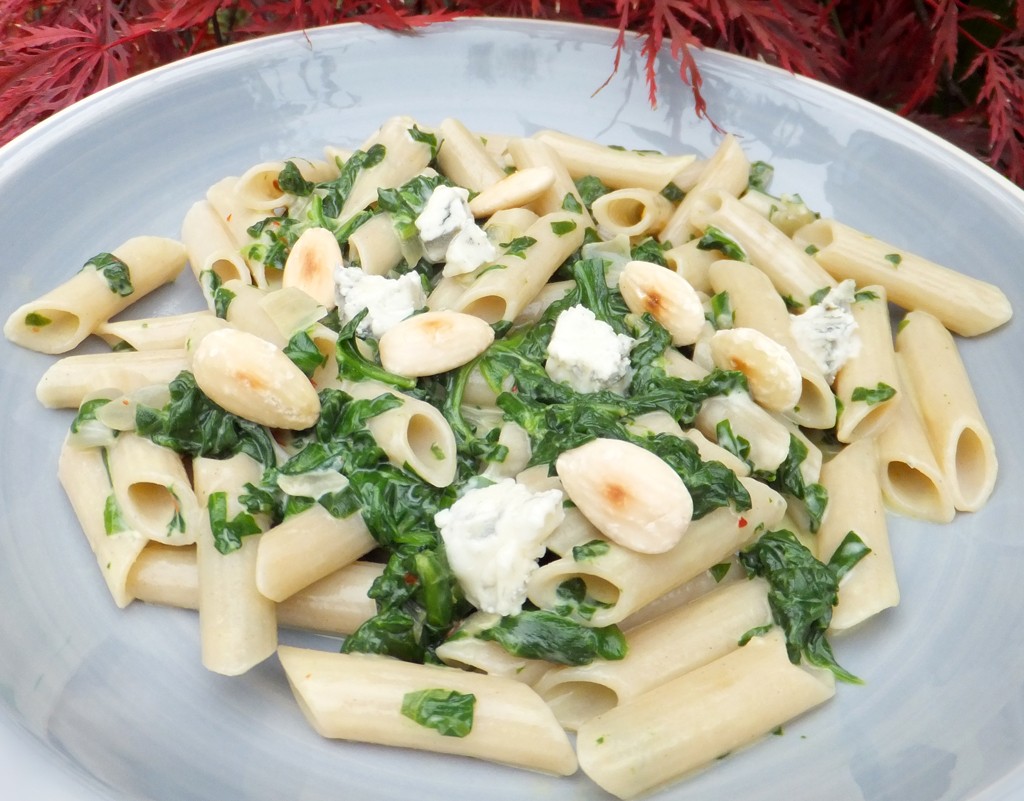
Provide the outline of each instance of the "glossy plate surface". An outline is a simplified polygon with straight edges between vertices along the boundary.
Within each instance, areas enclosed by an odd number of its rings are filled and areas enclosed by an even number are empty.
[[[216,180],[265,159],[320,155],[325,144],[355,147],[390,115],[410,114],[429,126],[450,115],[483,132],[527,133],[550,127],[629,147],[710,154],[719,136],[692,113],[692,98],[667,61],[662,67],[658,108],[649,107],[638,42],[631,42],[620,72],[595,96],[612,67],[613,34],[597,28],[537,22],[464,21],[402,36],[353,25],[267,39],[205,55],[121,84],[68,110],[0,151],[4,238],[0,307],[4,315],[78,269],[89,257],[141,232],[176,237],[185,211]],[[52,359],[0,343],[0,798],[47,801],[310,801],[324,799],[605,799],[583,776],[559,780],[465,760],[323,741],[305,724],[275,659],[236,680],[209,674],[199,664],[197,621],[192,613],[136,605],[116,610],[56,479],[56,459],[70,415],[41,409],[33,386]],[[660,799],[742,799],[746,801],[931,801],[1016,799],[1024,795],[1024,553],[1021,534],[1024,427],[1020,422],[1022,330],[1017,320],[991,335],[963,344],[962,350],[997,442],[1002,474],[988,508],[943,528],[894,518],[890,527],[903,595],[902,605],[834,643],[840,662],[867,681],[864,687],[840,686],[837,698],[771,738],[656,796]],[[776,165],[775,192],[800,192],[811,207],[950,266],[1001,284],[1019,313],[1024,306],[1024,194],[952,147],[895,117],[815,83],[739,58],[706,52],[700,59],[709,106],[719,126],[742,136],[747,153]],[[184,284],[146,300],[147,313],[199,308],[199,293]]]

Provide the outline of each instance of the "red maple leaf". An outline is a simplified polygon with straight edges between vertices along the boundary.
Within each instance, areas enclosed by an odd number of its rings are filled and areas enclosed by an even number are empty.
[[[982,84],[975,104],[963,112],[962,117],[984,116],[990,132],[987,159],[992,165],[1003,170],[1012,181],[1024,185],[1024,31],[1017,30],[1006,34],[993,47],[983,49],[970,64],[964,76],[965,81],[977,72],[982,76]]]
[[[13,32],[0,59],[0,127],[9,138],[57,110],[125,78],[130,74],[136,34],[113,2],[103,2],[100,13],[90,18],[72,8],[64,16],[66,22],[33,26],[13,26]]]

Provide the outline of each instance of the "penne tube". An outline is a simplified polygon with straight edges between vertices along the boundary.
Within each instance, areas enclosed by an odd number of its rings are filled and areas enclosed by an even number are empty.
[[[877,286],[863,287],[850,309],[857,326],[859,347],[838,371],[833,386],[839,405],[836,427],[836,437],[841,442],[847,443],[876,434],[888,426],[900,404],[904,402],[904,394],[897,370],[888,305],[884,288]]]
[[[968,376],[959,355],[955,341],[939,320],[928,312],[915,311],[907,314],[900,325],[896,338],[896,350],[901,356],[908,388],[920,410],[933,451],[951,492],[955,508],[961,511],[975,511],[983,505],[994,489],[998,468],[997,456],[990,431],[982,416]]]
[[[714,396],[705,401],[695,421],[695,427],[710,440],[718,442],[718,425],[727,423],[735,436],[747,440],[750,447],[747,457],[754,469],[774,472],[787,457],[790,445],[790,429],[781,421],[762,408],[746,392],[737,392],[726,396]]]
[[[827,488],[829,501],[822,524],[816,535],[817,558],[827,563],[849,532],[853,531],[870,550],[841,581],[831,623],[831,630],[849,629],[885,609],[899,605],[900,594],[889,539],[882,496],[878,481],[878,454],[874,439],[858,439],[822,466],[821,483]]]
[[[1005,294],[996,286],[913,254],[831,219],[820,219],[798,230],[792,238],[798,246],[813,251],[813,258],[836,279],[854,279],[859,287],[877,283],[884,287],[890,301],[905,309],[925,311],[937,318],[947,329],[964,336],[972,336],[987,332],[1007,322],[1012,317],[1012,308]]]
[[[321,736],[456,754],[494,761],[558,775],[570,775],[577,770],[577,759],[566,735],[539,696],[525,684],[513,680],[436,665],[420,665],[371,654],[345,654],[282,646],[277,652],[302,712]],[[448,691],[473,696],[472,728],[463,736],[446,736],[402,713],[410,694],[432,690]]]
[[[426,402],[396,391],[386,385],[373,381],[354,382],[342,379],[340,387],[355,399],[371,399],[388,392],[402,399],[402,405],[368,419],[367,425],[378,445],[387,455],[390,462],[397,467],[410,469],[426,481],[437,487],[448,486],[454,479],[457,465],[455,436],[448,422],[437,408]]]
[[[369,552],[377,545],[358,513],[342,518],[336,518],[320,504],[315,504],[266,531],[260,538],[256,562],[256,585],[261,593],[272,600],[280,602]]]
[[[623,188],[604,194],[592,203],[592,214],[603,236],[610,238],[617,235],[623,235],[632,238],[640,238],[657,234],[668,220],[674,208],[670,201],[656,191],[640,188]]]
[[[638,187],[659,193],[679,174],[695,161],[696,156],[692,154],[669,156],[656,153],[622,149],[606,146],[586,139],[555,131],[547,130],[533,134],[534,138],[551,147],[574,179],[590,176],[598,177],[605,185],[614,188],[631,188]]]
[[[576,740],[581,769],[602,788],[621,799],[632,799],[694,771],[753,742],[835,695],[832,673],[791,664],[782,634],[776,629],[766,636],[753,638],[747,645],[582,724]]]
[[[64,441],[58,463],[58,478],[70,502],[81,528],[95,556],[104,580],[116,605],[122,608],[127,606],[135,596],[128,577],[148,540],[146,536],[127,527],[117,513],[116,503],[104,462],[104,454],[101,448],[78,449]]]
[[[108,468],[115,498],[123,516],[132,529],[155,541],[171,545],[194,544],[202,514],[181,456],[170,449],[162,447],[145,438],[129,432],[121,432],[108,452]]]
[[[198,280],[204,272],[211,271],[222,281],[234,279],[247,283],[252,283],[252,276],[249,267],[241,253],[239,240],[231,233],[225,220],[209,200],[203,199],[193,204],[183,219],[181,230],[181,240],[185,247],[193,274]]]
[[[738,648],[744,635],[752,630],[773,624],[772,613],[768,604],[767,585],[761,578],[748,581],[731,582],[626,632],[628,651],[624,659],[616,661],[596,660],[588,665],[561,667],[550,670],[536,683],[535,688],[553,710],[560,723],[569,730],[576,730],[588,720],[725,655]]]
[[[89,260],[78,273],[40,297],[16,309],[8,318],[4,326],[4,336],[17,345],[48,354],[65,353],[84,341],[100,325],[159,287],[174,280],[184,268],[187,259],[184,246],[175,240],[152,236],[142,236],[129,239],[109,253],[101,253]]]
[[[659,597],[727,559],[750,541],[763,526],[771,528],[781,521],[787,504],[781,495],[761,483],[748,478],[740,478],[751,496],[752,508],[740,513],[730,507],[722,507],[691,523],[681,541],[669,551],[658,554],[642,554],[611,542],[601,555],[577,561],[571,552],[540,567],[528,581],[528,598],[540,608],[551,609],[558,605],[557,588],[570,579],[581,579],[586,586],[588,595],[605,605],[597,609],[589,623],[594,626],[604,626],[619,622]]]
[[[376,201],[378,189],[399,187],[414,177],[429,165],[432,157],[431,148],[427,143],[414,138],[409,133],[417,124],[411,117],[393,117],[385,122],[380,128],[360,149],[364,152],[376,145],[382,145],[385,149],[385,156],[377,165],[360,170],[341,208],[338,219],[346,220]]]
[[[477,273],[475,279],[451,306],[453,310],[475,315],[489,323],[515,319],[536,297],[557,269],[583,242],[585,224],[581,215],[565,212],[555,212],[539,218],[526,230],[525,235],[532,241],[523,252],[507,253]]]
[[[530,209],[523,207],[498,210],[486,220],[482,226],[492,241],[500,243],[508,242],[524,235],[529,228],[539,219],[539,215]]]
[[[119,394],[127,394],[135,390],[155,384],[167,384],[182,371],[189,369],[190,363],[187,351],[180,349],[115,352],[66,356],[49,367],[40,379],[36,389],[37,399],[47,408],[78,408],[87,397],[101,390],[117,390]]]
[[[472,132],[460,121],[452,118],[446,118],[437,126],[437,132],[441,140],[437,156],[437,163],[442,173],[454,183],[468,189],[473,193],[478,193],[502,180],[507,175],[502,167],[486,149],[480,136]]]
[[[242,537],[236,550],[223,553],[217,547],[212,526],[216,523],[209,511],[221,499],[223,512],[227,520],[235,520],[243,512],[237,500],[247,483],[258,483],[263,472],[260,464],[247,455],[241,454],[221,460],[202,457],[193,460],[195,490],[200,506],[207,510],[196,538],[196,551],[199,593],[199,611],[202,663],[208,670],[225,675],[240,675],[272,655],[277,647],[276,605],[260,593],[256,585],[255,572],[260,534],[255,533]],[[262,516],[250,517],[261,530],[267,528]]]
[[[102,323],[94,332],[114,349],[123,344],[137,351],[184,349],[191,331],[197,319],[206,318],[212,315],[208,310],[179,314]]]
[[[571,195],[575,200],[575,204],[568,202],[574,208],[581,219],[578,226],[582,235],[584,229],[594,224],[573,181],[573,177],[558,154],[548,143],[536,138],[513,138],[508,142],[507,150],[513,162],[518,170],[546,167],[554,173],[554,182],[530,207],[541,217],[572,209],[567,209],[567,197]]]
[[[901,377],[906,398],[896,409],[889,423],[877,436],[880,487],[886,506],[897,513],[920,519],[936,522],[951,522],[956,512],[949,487],[936,460],[918,408],[911,394],[905,390],[909,383]],[[902,376],[901,358],[897,356],[897,366]]]
[[[703,193],[719,190],[736,197],[745,190],[749,182],[750,163],[735,136],[727,133],[711,158],[704,162],[698,177],[690,189],[684,188],[687,193],[657,236],[661,242],[681,246],[703,229],[695,224],[693,218]]]
[[[269,216],[266,212],[246,208],[235,192],[238,182],[238,177],[225,177],[207,189],[206,199],[228,232],[236,250],[240,252],[243,247],[251,243],[253,239],[249,233],[251,227],[263,221]],[[252,259],[245,259],[249,272],[249,276],[239,275],[236,279],[246,283],[254,283],[262,288],[267,286],[266,268],[262,263]],[[230,271],[225,265],[221,265],[225,270],[227,275]]]
[[[360,625],[376,613],[376,604],[368,595],[372,582],[382,574],[383,564],[356,561],[303,589],[277,605],[277,619],[280,626],[332,635],[352,634]],[[127,587],[130,596],[142,602],[192,610],[199,608],[199,582],[195,547],[173,547],[150,542],[139,555],[128,574]]]
[[[498,643],[477,638],[474,634],[493,625],[497,619],[496,615],[480,612],[476,612],[465,619],[456,631],[435,650],[438,657],[447,666],[497,676],[532,685],[552,668],[552,664],[543,660],[520,657],[511,653]]]
[[[705,250],[698,247],[699,239],[694,239],[682,244],[671,248],[661,253],[669,268],[681,275],[696,291],[711,295],[713,291],[708,274],[711,265],[721,258],[721,254],[713,250]]]
[[[802,426],[823,429],[831,428],[836,422],[836,404],[833,392],[817,364],[800,346],[791,333],[789,312],[783,299],[774,291],[772,282],[765,272],[747,263],[729,260],[719,260],[712,264],[708,274],[714,293],[727,292],[734,317],[734,325],[759,331],[784,347],[793,359],[800,374],[799,398],[793,407],[785,411],[786,415]]]
[[[283,208],[288,207],[294,200],[294,196],[283,190],[279,181],[279,176],[289,162],[294,166],[305,180],[316,183],[330,179],[337,172],[333,165],[324,161],[312,161],[300,158],[263,162],[252,166],[240,176],[235,188],[235,193],[240,202],[247,208],[266,212],[272,214]]]
[[[385,275],[402,262],[403,257],[401,241],[395,231],[390,214],[380,213],[375,215],[361,225],[348,238],[349,258],[352,265],[359,265],[368,275]]]
[[[710,227],[720,229],[743,249],[748,261],[766,274],[778,293],[790,306],[800,309],[811,305],[810,297],[821,289],[834,287],[837,281],[814,260],[806,251],[755,211],[724,191],[693,193],[687,197],[694,198],[693,224],[703,231]]]
[[[264,306],[264,301],[269,291],[237,280],[230,280],[221,285],[219,291],[223,300],[223,308],[217,312],[230,324],[237,329],[253,334],[280,348],[284,347],[288,340]]]

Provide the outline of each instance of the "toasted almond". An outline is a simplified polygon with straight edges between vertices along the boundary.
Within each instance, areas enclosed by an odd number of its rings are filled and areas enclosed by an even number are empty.
[[[523,168],[513,173],[484,189],[469,202],[470,209],[475,217],[488,217],[500,210],[521,207],[536,199],[555,183],[555,173],[549,166]]]
[[[278,348],[257,336],[232,328],[210,331],[199,343],[193,355],[192,368],[197,385],[204,393],[224,409],[254,422],[274,428],[300,430],[312,426],[319,418],[320,404],[316,390],[298,367]]]
[[[641,553],[662,553],[677,545],[689,525],[693,510],[690,494],[679,475],[657,455],[637,445],[621,440],[600,438],[561,454],[556,461],[556,470],[566,493],[586,518],[608,538],[625,547]]]
[[[425,312],[408,318],[391,327],[379,340],[380,361],[386,370],[406,377],[418,377],[440,374],[464,365],[485,351],[494,340],[494,331],[486,322],[475,316],[459,312],[443,310]]]
[[[759,404],[770,411],[783,411],[791,409],[800,400],[802,389],[802,375],[793,357],[785,347],[756,329],[740,328],[717,330],[710,340],[711,356],[715,365],[721,369],[741,371],[746,376],[751,396]]]
[[[628,307],[636,314],[650,313],[671,334],[673,346],[690,345],[697,341],[705,322],[703,306],[695,289],[678,273],[651,262],[633,260],[625,265],[619,279],[619,289]]]
[[[334,275],[337,268],[342,262],[341,250],[335,235],[326,228],[311,228],[303,232],[295,243],[286,261],[282,276],[282,286],[299,288],[328,310],[337,306]]]

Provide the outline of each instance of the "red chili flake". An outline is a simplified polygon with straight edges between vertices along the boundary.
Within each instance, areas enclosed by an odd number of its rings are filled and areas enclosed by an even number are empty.
[[[418,581],[416,575],[408,571],[404,576],[404,580],[407,585],[411,586],[415,585]]]
[[[229,213],[226,218],[226,219],[229,223],[232,219],[234,213]]]
[[[738,520],[738,526],[739,528],[743,528],[747,526],[748,522],[746,518],[742,517],[741,516]]]

